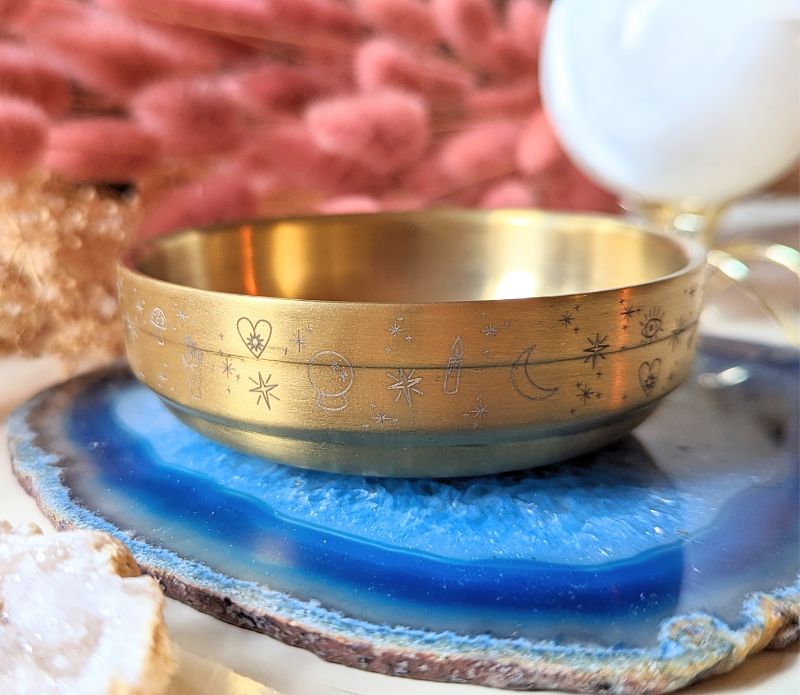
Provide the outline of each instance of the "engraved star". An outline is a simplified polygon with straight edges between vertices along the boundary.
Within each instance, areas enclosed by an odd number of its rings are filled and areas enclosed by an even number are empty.
[[[680,345],[682,335],[687,328],[687,323],[685,317],[679,317],[675,323],[675,328],[671,332],[668,340],[670,346],[673,351]]]
[[[257,381],[251,377],[248,377],[251,382],[256,385],[254,387],[248,390],[252,393],[258,393],[258,397],[256,405],[260,404],[263,397],[263,399],[268,409],[271,410],[270,397],[280,401],[279,397],[271,392],[278,387],[278,384],[270,384],[271,374],[264,380],[261,373],[259,371]]]
[[[135,307],[137,313],[142,314],[144,309],[145,305],[143,300],[140,300],[136,302]]]
[[[476,398],[476,404],[474,408],[465,412],[464,415],[465,418],[472,417],[473,421],[472,425],[473,429],[479,429],[482,422],[482,418],[488,411],[488,407],[482,400],[482,396],[479,394]]]
[[[221,367],[222,372],[225,374],[226,378],[230,378],[231,375],[235,374],[235,368],[229,356],[225,355],[223,358],[223,361]]]
[[[636,313],[640,312],[640,307],[635,307],[630,304],[626,304],[619,313],[619,316],[623,317],[624,325],[623,327],[626,328],[629,323],[631,319]]]
[[[584,352],[588,354],[584,361],[585,363],[591,361],[592,367],[594,370],[598,360],[604,360],[606,356],[604,353],[611,346],[606,342],[607,336],[600,337],[599,333],[596,333],[595,338],[587,338],[587,340],[590,344],[590,347],[583,350]]]
[[[302,347],[306,345],[306,341],[301,335],[300,330],[297,330],[297,334],[291,341],[297,348],[298,353],[302,352]]]
[[[385,413],[386,412],[381,411],[371,418],[373,419],[377,424],[383,426],[389,423],[397,423],[397,418],[392,417]]]
[[[330,363],[330,368],[334,373],[342,382],[346,382],[349,378],[348,372],[346,368],[339,365],[338,361],[334,358]]]
[[[574,317],[568,312],[563,313],[559,319],[559,322],[566,328],[571,326],[574,319]]]
[[[402,318],[398,318],[390,327],[388,331],[393,338],[396,338],[403,330],[401,326]]]
[[[488,338],[492,338],[496,336],[498,332],[496,325],[492,324],[488,324],[481,332]]]
[[[596,393],[588,384],[580,383],[576,384],[577,392],[576,397],[582,400],[582,402],[584,405],[593,397],[599,397]]]
[[[386,387],[389,390],[397,390],[395,402],[399,401],[401,397],[405,397],[409,407],[413,407],[413,398],[412,394],[416,394],[420,396],[424,395],[422,390],[416,387],[422,381],[422,377],[414,377],[415,369],[411,369],[408,373],[404,368],[399,368],[397,375],[387,372],[387,376],[395,382]]]
[[[126,332],[130,340],[135,341],[138,336],[138,332],[135,325],[129,316],[126,315],[124,319]]]
[[[177,313],[177,317],[179,321],[184,322],[186,321],[187,317],[186,313],[181,309],[178,309]]]

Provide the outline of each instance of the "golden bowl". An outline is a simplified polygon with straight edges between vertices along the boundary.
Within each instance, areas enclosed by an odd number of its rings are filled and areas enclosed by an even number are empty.
[[[589,451],[624,436],[653,410],[659,400],[684,380],[691,366],[706,258],[700,246],[648,231],[617,218],[514,210],[492,211],[435,210],[422,212],[285,218],[178,232],[135,249],[120,262],[120,286],[129,361],[134,373],[192,428],[234,447],[295,466],[363,475],[433,477],[483,474],[546,464]]]

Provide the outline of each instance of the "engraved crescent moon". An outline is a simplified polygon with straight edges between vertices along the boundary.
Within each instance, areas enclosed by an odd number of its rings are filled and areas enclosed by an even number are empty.
[[[529,372],[529,366],[530,358],[535,346],[532,346],[523,351],[512,366],[511,373],[511,378],[512,384],[516,391],[523,397],[530,400],[542,400],[553,397],[560,387],[545,388],[536,384],[531,378]]]

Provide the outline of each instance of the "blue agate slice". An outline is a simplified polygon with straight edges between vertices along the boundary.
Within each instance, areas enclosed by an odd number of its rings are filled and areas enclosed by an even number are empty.
[[[434,480],[374,479],[295,469],[237,452],[206,439],[179,422],[153,394],[120,368],[93,375],[45,394],[16,413],[11,424],[17,473],[33,489],[45,511],[61,523],[109,529],[130,545],[141,563],[156,573],[257,608],[264,614],[367,640],[379,630],[382,639],[429,644],[447,633],[462,648],[533,650],[533,645],[670,656],[664,626],[682,616],[701,615],[731,631],[745,627],[744,603],[755,591],[784,596],[796,582],[798,571],[798,366],[796,354],[759,351],[747,346],[720,343],[705,347],[695,374],[631,437],[601,451],[560,465],[486,477]]]

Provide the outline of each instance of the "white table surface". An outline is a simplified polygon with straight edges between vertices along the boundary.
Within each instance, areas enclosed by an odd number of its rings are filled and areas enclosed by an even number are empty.
[[[167,626],[178,653],[180,667],[169,695],[266,695],[274,690],[284,695],[490,695],[510,692],[482,687],[426,682],[378,675],[325,662],[306,651],[285,645],[269,637],[228,625],[168,598],[166,605]],[[37,391],[64,378],[66,373],[56,359],[0,358],[0,518],[16,522],[36,522],[46,530],[53,529],[33,501],[19,486],[11,471],[6,442],[5,420],[11,410]],[[795,695],[800,692],[800,648],[796,645],[786,650],[761,653],[730,673],[710,679],[683,691],[689,695],[711,694],[752,695]],[[773,222],[785,230],[787,224],[796,225],[798,205],[795,198],[783,202],[780,210],[772,200],[766,206],[760,201],[733,210],[731,227],[771,226]],[[782,336],[775,328],[757,320],[739,320],[733,326],[727,317],[712,310],[703,320],[704,332],[748,337],[756,335],[764,342],[779,342]]]

